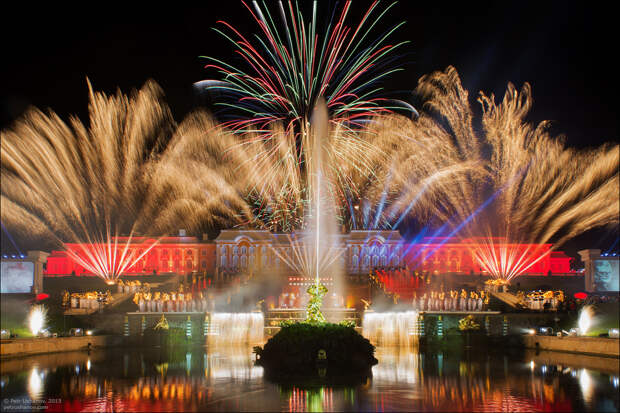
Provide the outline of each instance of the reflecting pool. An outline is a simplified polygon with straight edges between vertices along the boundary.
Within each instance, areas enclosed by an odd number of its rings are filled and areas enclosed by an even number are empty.
[[[377,348],[379,364],[373,367],[373,377],[362,384],[353,386],[320,386],[306,387],[289,383],[285,385],[271,383],[263,377],[263,368],[254,366],[251,348],[179,348],[166,349],[116,349],[44,355],[2,361],[0,382],[3,411],[37,410],[42,411],[174,411],[352,411],[618,411],[618,359],[612,359],[545,352],[539,353],[528,352],[507,356],[470,352],[460,354],[420,353],[410,348]]]

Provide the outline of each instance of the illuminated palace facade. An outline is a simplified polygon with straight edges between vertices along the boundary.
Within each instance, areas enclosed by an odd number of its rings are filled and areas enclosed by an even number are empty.
[[[280,234],[262,230],[222,230],[217,239],[209,240],[206,235],[201,238],[181,235],[173,237],[163,237],[132,267],[124,273],[130,275],[175,273],[180,274],[198,273],[217,276],[223,274],[246,273],[266,269],[293,276],[287,264],[282,262],[274,250],[278,250],[280,256],[292,256],[291,240],[296,238],[296,234]],[[474,253],[481,246],[475,238],[462,240],[443,238],[425,238],[415,243],[409,243],[403,240],[397,231],[352,231],[338,235],[332,240],[333,248],[341,250],[340,262],[350,275],[366,274],[377,268],[406,267],[413,270],[441,273],[479,274],[484,272]],[[496,247],[509,246],[511,251],[517,255],[536,254],[529,260],[536,261],[525,273],[531,275],[570,274],[570,258],[561,251],[551,251],[552,244],[508,244],[496,239]],[[65,251],[53,251],[47,259],[45,276],[88,275],[87,271],[71,259]],[[129,248],[140,255],[154,243],[154,238],[132,237]],[[117,237],[119,250],[128,242],[129,238]],[[79,253],[81,249],[78,244],[67,244],[67,248]]]

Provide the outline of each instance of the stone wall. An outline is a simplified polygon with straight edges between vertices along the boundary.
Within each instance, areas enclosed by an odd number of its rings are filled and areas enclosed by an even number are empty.
[[[592,337],[568,337],[546,336],[533,335],[531,336],[524,336],[524,344],[526,348],[538,348],[541,350],[548,350],[600,355],[615,357],[620,357],[620,344],[619,339]]]
[[[115,346],[121,345],[123,337],[119,336],[83,336],[79,337],[41,338],[2,340],[0,343],[0,357],[7,357],[37,354],[60,352],[82,350],[87,350],[90,343],[91,348]]]

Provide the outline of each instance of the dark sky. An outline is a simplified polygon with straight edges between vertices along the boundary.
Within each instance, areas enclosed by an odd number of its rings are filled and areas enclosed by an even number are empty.
[[[406,20],[408,24],[396,35],[395,40],[409,40],[406,71],[392,77],[385,87],[405,97],[414,88],[420,76],[452,65],[456,67],[473,101],[479,89],[502,96],[509,80],[519,87],[526,81],[533,86],[534,107],[530,119],[537,122],[544,119],[553,121],[553,133],[567,134],[567,144],[577,147],[585,147],[619,140],[617,91],[617,67],[612,63],[617,51],[617,22],[613,13],[603,3],[581,2],[497,2],[483,3],[459,2],[457,7],[440,2],[401,1],[387,20],[388,24]],[[219,19],[226,20],[245,33],[255,33],[257,29],[244,6],[236,0],[202,2],[202,7],[180,8],[173,2],[139,8],[120,3],[96,2],[83,9],[73,7],[28,5],[4,13],[2,58],[0,82],[0,127],[5,128],[30,105],[52,109],[65,118],[72,113],[84,118],[87,104],[87,90],[85,78],[89,77],[95,89],[112,93],[119,87],[125,92],[138,88],[149,78],[156,80],[164,90],[177,121],[201,101],[193,94],[192,83],[216,75],[203,69],[205,63],[197,56],[208,55],[230,60],[233,55],[231,48],[211,29]],[[353,3],[353,16],[367,9],[369,2],[358,0]],[[331,9],[336,1],[319,1],[320,9]]]

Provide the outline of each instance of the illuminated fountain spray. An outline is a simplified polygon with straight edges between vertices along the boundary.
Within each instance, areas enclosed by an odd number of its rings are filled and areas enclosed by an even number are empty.
[[[207,343],[210,345],[224,345],[228,346],[235,345],[262,344],[264,340],[264,318],[262,313],[254,312],[252,313],[213,313],[210,318],[209,333]]]
[[[322,218],[321,211],[321,205],[322,201],[321,197],[322,173],[322,139],[328,136],[328,117],[326,103],[321,99],[317,104],[313,112],[312,121],[312,131],[311,135],[313,139],[312,168],[311,173],[315,176],[313,188],[314,198],[314,222],[315,252],[314,256],[315,266],[315,278],[316,288],[318,288],[320,283],[321,229],[321,222]]]
[[[579,331],[579,335],[585,335],[591,326],[593,321],[594,313],[592,306],[587,305],[583,307],[580,313],[578,321]]]
[[[338,236],[334,219],[336,215],[335,201],[329,184],[331,176],[330,170],[326,170],[324,161],[327,157],[326,151],[334,134],[329,134],[329,116],[324,99],[319,99],[313,111],[310,122],[303,122],[304,126],[301,130],[301,145],[304,157],[306,190],[309,196],[306,200],[307,209],[304,216],[305,228],[304,232],[288,235],[291,254],[273,249],[274,254],[295,272],[314,281],[307,291],[311,296],[308,308],[308,320],[320,322],[325,321],[320,311],[323,296],[327,293],[326,287],[321,284],[321,277],[330,279],[333,290],[340,290],[339,280],[342,270],[338,260],[344,251],[335,240]]]
[[[47,310],[45,306],[41,305],[34,305],[31,309],[28,318],[28,322],[29,328],[31,332],[36,337],[44,328],[47,316]]]
[[[370,340],[374,345],[383,346],[393,346],[408,347],[416,344],[415,337],[415,332],[417,328],[418,311],[408,311],[406,312],[384,312],[382,313],[368,312],[364,314],[362,326],[364,336]]]

